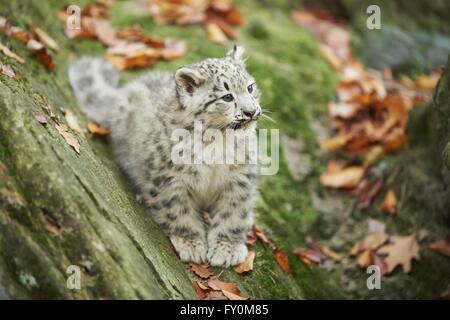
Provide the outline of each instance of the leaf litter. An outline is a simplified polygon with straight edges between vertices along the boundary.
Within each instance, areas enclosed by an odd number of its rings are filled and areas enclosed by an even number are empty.
[[[442,73],[441,69],[426,75],[420,75],[414,80],[406,76],[395,78],[389,68],[381,71],[367,69],[362,63],[353,57],[350,44],[350,35],[344,23],[322,13],[304,10],[292,11],[291,17],[294,23],[310,31],[317,40],[322,56],[338,74],[339,82],[335,89],[336,99],[328,103],[328,113],[333,131],[332,137],[321,138],[320,145],[324,152],[332,155],[320,177],[321,184],[326,187],[345,191],[347,194],[357,198],[357,207],[361,209],[370,207],[378,195],[385,193],[379,208],[388,215],[395,215],[399,206],[399,200],[395,191],[391,184],[392,176],[386,178],[386,172],[380,172],[372,167],[387,154],[401,150],[408,142],[406,131],[410,112],[415,106],[431,102],[433,92]],[[377,232],[370,232],[366,237],[351,248],[349,255],[355,257],[358,265],[364,268],[372,264],[379,266],[382,274],[391,274],[399,265],[405,273],[410,273],[412,261],[420,259],[420,250],[416,234],[401,236],[385,234],[384,224],[374,223]],[[315,245],[307,248],[298,248],[294,251],[304,263],[311,267],[323,262],[323,252]],[[445,240],[441,240],[429,246],[433,249],[446,251],[447,246]],[[383,193],[384,185],[390,179],[390,187]]]
[[[66,23],[71,16],[67,12],[68,6],[64,6],[58,13],[58,17],[65,22],[65,33],[68,38],[73,39],[95,39],[99,41],[107,48],[105,58],[119,70],[127,70],[131,69],[149,67],[159,60],[164,60],[168,61],[181,58],[186,54],[187,48],[185,42],[171,39],[162,39],[146,36],[143,30],[137,25],[127,27],[120,31],[116,31],[109,19],[109,7],[112,3],[111,1],[107,6],[104,1],[98,2],[88,4],[81,10],[80,29],[72,28],[70,23]]]

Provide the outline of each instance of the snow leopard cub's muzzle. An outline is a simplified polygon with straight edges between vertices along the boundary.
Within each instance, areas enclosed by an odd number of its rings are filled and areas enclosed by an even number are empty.
[[[229,126],[233,129],[238,129],[244,127],[250,123],[256,121],[261,115],[262,111],[258,101],[255,97],[247,93],[237,95],[236,100],[236,105],[235,116],[233,120]],[[254,84],[250,84],[248,90],[248,91],[252,91]]]

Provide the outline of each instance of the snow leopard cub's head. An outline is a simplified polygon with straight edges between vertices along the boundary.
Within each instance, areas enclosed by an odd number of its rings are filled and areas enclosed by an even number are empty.
[[[253,77],[246,70],[243,56],[244,48],[235,46],[222,58],[212,58],[193,64],[181,67],[175,72],[175,79],[179,101],[184,108],[195,116],[195,120],[202,120],[205,126],[210,128],[225,129],[254,128],[257,120],[262,112],[259,102],[260,92]]]

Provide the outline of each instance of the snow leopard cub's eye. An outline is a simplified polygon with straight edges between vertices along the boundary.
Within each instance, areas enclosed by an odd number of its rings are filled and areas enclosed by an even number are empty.
[[[254,85],[255,84],[250,84],[247,88],[248,92],[251,94],[253,92],[254,88],[253,89]]]
[[[230,102],[234,100],[234,98],[232,94],[228,94],[224,96],[223,95],[222,100],[226,102]]]

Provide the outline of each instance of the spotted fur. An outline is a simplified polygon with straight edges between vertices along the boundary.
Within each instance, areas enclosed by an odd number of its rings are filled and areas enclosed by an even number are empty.
[[[111,129],[113,147],[119,163],[144,196],[145,203],[155,220],[168,235],[180,257],[183,261],[206,262],[216,266],[230,266],[243,262],[247,254],[246,235],[253,223],[253,212],[257,190],[256,165],[252,164],[196,164],[177,164],[172,161],[171,152],[175,144],[171,139],[172,130],[183,128],[193,132],[195,121],[201,121],[204,129],[213,128],[222,130],[233,129],[235,133],[243,131],[255,136],[256,120],[262,112],[259,103],[260,94],[254,79],[246,70],[241,47],[235,47],[223,58],[213,58],[179,68],[175,73],[151,73],[120,88],[116,87],[118,78],[107,63],[99,59],[83,58],[70,68],[69,75],[78,102],[90,117]],[[209,226],[202,217],[204,210],[210,214],[212,221]],[[237,142],[238,153],[246,153],[245,145]],[[225,96],[232,94],[232,101]]]

